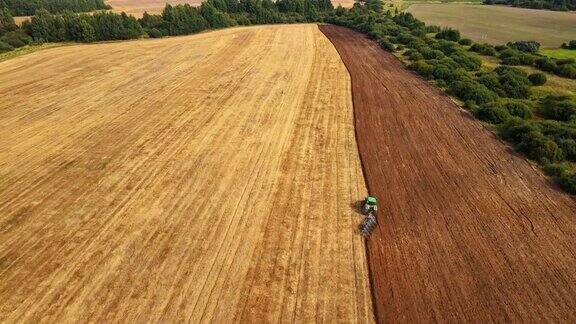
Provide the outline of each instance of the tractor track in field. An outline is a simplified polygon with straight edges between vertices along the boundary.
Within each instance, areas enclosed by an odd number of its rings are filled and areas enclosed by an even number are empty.
[[[324,25],[319,28],[334,44],[351,75],[357,141],[365,175],[370,193],[379,197],[378,226],[367,242],[367,247],[376,317],[379,322],[484,321],[576,321],[576,205],[574,199],[557,189],[538,168],[515,153],[480,123],[453,103],[449,97],[406,69],[400,61],[357,32],[338,26]]]

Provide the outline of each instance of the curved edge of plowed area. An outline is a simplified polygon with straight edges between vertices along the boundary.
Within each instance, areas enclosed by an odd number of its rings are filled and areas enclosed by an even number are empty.
[[[357,32],[341,27],[327,25],[319,27],[336,47],[351,75],[357,139],[369,190],[379,198],[378,226],[367,242],[376,312],[379,321],[425,322],[432,321],[576,321],[576,207],[573,199],[560,191],[532,164],[516,154],[480,123],[461,110],[444,94],[407,70],[397,59]]]

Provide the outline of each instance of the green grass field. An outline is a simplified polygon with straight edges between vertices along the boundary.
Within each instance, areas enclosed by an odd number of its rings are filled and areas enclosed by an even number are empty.
[[[68,45],[68,43],[47,43],[49,44],[35,45],[25,46],[8,52],[2,53],[0,53],[0,62],[19,56],[35,52],[40,50]]]
[[[486,42],[494,44],[503,44],[509,41],[522,40],[535,40],[541,43],[544,48],[557,48],[563,43],[576,38],[576,13],[529,9],[500,6],[478,5],[451,3],[424,3],[412,5],[406,10],[427,23],[443,26],[448,26],[456,28],[465,36],[479,42]]]
[[[541,54],[554,58],[561,59],[568,58],[572,58],[576,59],[576,50],[564,49],[559,48],[561,49],[544,49],[540,51]]]

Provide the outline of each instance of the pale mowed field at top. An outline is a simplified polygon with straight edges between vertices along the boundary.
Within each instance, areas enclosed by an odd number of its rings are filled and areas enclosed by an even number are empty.
[[[193,6],[198,6],[202,4],[202,0],[109,0],[105,2],[112,6],[112,10],[116,12],[125,12],[139,18],[141,18],[145,11],[151,14],[160,14],[166,6],[166,3],[170,3],[172,5],[185,4],[189,4]]]
[[[161,14],[167,3],[172,5],[187,4],[194,6],[200,6],[203,1],[201,0],[109,0],[105,2],[112,6],[112,11],[119,13],[124,12],[137,18],[141,18],[145,12],[152,14]],[[341,5],[346,8],[349,8],[353,6],[355,2],[354,0],[332,0],[333,5],[335,6]],[[22,16],[20,17],[15,17],[15,21],[19,26],[26,20],[30,20],[30,16]]]
[[[165,7],[166,3],[173,5],[184,4],[188,3],[193,6],[200,6],[203,1],[201,0],[109,0],[106,2],[113,7],[112,11],[119,12],[126,12],[127,14],[131,14],[138,18],[142,17],[143,13],[147,12],[150,14],[160,14]],[[354,0],[331,0],[335,7],[340,4],[346,8],[352,7],[354,3]]]
[[[161,322],[300,321],[373,321],[373,316],[363,240],[355,231],[360,218],[349,205],[366,194],[354,135],[349,76],[335,49],[314,24],[236,28],[185,37],[54,48],[0,62],[0,226],[0,321],[92,321]]]
[[[452,27],[458,29],[465,37],[469,37],[475,41],[496,44],[504,44],[509,41],[526,40],[535,40],[541,43],[543,47],[558,48],[562,43],[576,38],[576,12],[561,12],[546,10],[539,10],[490,5],[444,4],[413,4],[406,10],[413,14],[419,19],[429,24]]]

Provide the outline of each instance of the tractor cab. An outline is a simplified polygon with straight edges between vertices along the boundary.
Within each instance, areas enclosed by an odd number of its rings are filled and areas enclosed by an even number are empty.
[[[362,212],[365,214],[375,213],[377,209],[377,200],[376,198],[372,196],[367,196],[369,197],[366,197],[362,205]]]

